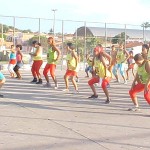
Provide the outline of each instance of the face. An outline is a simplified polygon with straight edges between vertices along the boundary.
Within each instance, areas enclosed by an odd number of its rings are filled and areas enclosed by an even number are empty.
[[[143,62],[143,60],[139,61],[135,61],[135,63],[139,66],[141,66]]]
[[[49,45],[52,45],[53,43],[53,39],[51,38],[50,37],[47,41]]]
[[[20,48],[18,47],[16,47],[16,51],[20,51]]]
[[[120,46],[119,44],[119,49],[122,50],[123,50],[124,46],[121,44]]]
[[[148,52],[148,50],[144,47],[142,47],[142,52],[143,54],[147,54]]]

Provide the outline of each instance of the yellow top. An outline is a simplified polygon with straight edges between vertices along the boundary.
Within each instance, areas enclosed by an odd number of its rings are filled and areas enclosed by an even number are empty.
[[[37,56],[33,56],[33,60],[42,60],[42,49],[39,54]],[[36,47],[35,54],[37,50],[37,49]]]
[[[67,57],[66,58],[68,65],[68,70],[76,71],[77,72],[79,68],[78,69],[79,66],[77,61],[77,67],[76,64],[76,59],[71,55],[73,54],[69,52],[68,54],[67,52]]]
[[[110,71],[106,68],[105,68],[103,64],[99,59],[95,58],[94,61],[94,65],[96,72],[100,78],[109,77],[111,77],[111,75]]]

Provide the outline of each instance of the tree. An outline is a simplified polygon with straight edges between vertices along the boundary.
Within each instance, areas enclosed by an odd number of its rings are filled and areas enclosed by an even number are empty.
[[[4,33],[3,36],[4,40],[6,40],[6,36],[7,37]],[[2,34],[0,34],[0,38],[2,38]]]
[[[112,42],[113,44],[124,43],[126,39],[130,38],[129,37],[127,34],[125,38],[125,32],[121,32],[123,33],[116,35],[117,36],[113,37]]]
[[[145,30],[150,27],[150,23],[148,22],[146,22],[142,24],[141,27],[143,27]]]
[[[143,39],[145,43],[146,41],[145,33],[146,29],[150,27],[150,23],[148,22],[146,22],[142,24],[141,27],[143,27]]]

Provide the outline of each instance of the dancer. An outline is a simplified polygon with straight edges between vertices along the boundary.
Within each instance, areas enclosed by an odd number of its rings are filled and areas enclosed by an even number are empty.
[[[134,67],[135,63],[133,55],[133,51],[130,51],[129,53],[129,57],[127,61],[128,63],[128,69],[126,71],[127,79],[125,80],[129,80],[129,74],[128,73],[131,68],[133,76],[134,77],[135,77],[134,72]]]
[[[15,73],[14,70],[13,70],[16,63],[16,50],[14,49],[14,45],[11,45],[10,53],[9,60],[8,69],[10,73],[10,77],[13,78],[15,77]]]
[[[93,67],[93,74],[95,74],[92,78],[92,79],[88,81],[88,83],[93,92],[93,95],[88,98],[98,98],[98,96],[96,92],[96,90],[94,86],[95,83],[99,83],[103,90],[105,94],[107,99],[106,99],[105,103],[107,104],[110,103],[111,100],[109,94],[107,87],[108,86],[111,79],[111,73],[108,69],[108,67],[106,63],[105,54],[102,47],[98,47],[97,49],[97,46],[94,50],[94,56],[92,65]],[[107,54],[107,58],[110,60],[111,60],[111,56]]]
[[[112,47],[110,54],[112,61],[111,59],[110,68],[109,70],[112,72],[112,70],[116,63],[116,59],[117,51],[114,45],[112,45],[111,49]]]
[[[113,68],[113,73],[116,78],[117,82],[120,82],[118,75],[118,70],[119,70],[122,77],[124,81],[124,84],[127,84],[127,81],[125,77],[125,63],[129,56],[129,53],[124,49],[124,45],[122,44],[119,45],[119,50],[118,50],[116,55],[117,63]]]
[[[149,53],[148,55],[149,51],[149,46],[147,44],[143,44],[142,47],[142,53],[141,53],[143,58],[146,60],[148,60],[148,57]]]
[[[49,48],[47,52],[47,63],[44,69],[43,74],[47,82],[44,86],[45,87],[51,87],[50,81],[49,80],[48,73],[50,70],[50,74],[55,84],[55,89],[59,88],[58,87],[57,81],[55,73],[56,66],[57,62],[60,57],[61,52],[60,51],[56,46],[54,41],[53,37],[49,37],[48,40]]]
[[[16,49],[17,53],[16,54],[16,58],[17,62],[15,68],[14,66],[14,71],[16,74],[17,75],[16,78],[21,79],[22,79],[19,69],[23,66],[23,59],[22,61],[23,55],[21,51],[22,49],[22,45],[16,45]]]
[[[134,57],[135,62],[138,66],[137,73],[134,80],[132,84],[132,86],[129,92],[131,98],[134,105],[134,107],[129,109],[131,111],[135,111],[139,110],[139,106],[138,101],[136,94],[140,92],[144,91],[144,97],[148,104],[150,105],[150,61],[144,60],[144,59],[141,54],[136,54]]]
[[[89,77],[89,73],[88,73],[89,71],[92,75],[92,59],[89,54],[86,54],[87,65],[85,69],[85,71],[87,75],[86,77]]]
[[[40,43],[37,42],[39,41],[33,41],[32,44],[32,46],[36,48],[35,52],[33,53],[29,53],[32,57],[33,55],[33,62],[31,70],[32,74],[34,78],[31,82],[31,83],[42,84],[42,82],[41,75],[39,71],[41,66],[43,62],[42,57],[42,48]]]
[[[1,89],[5,82],[5,78],[2,72],[0,70],[0,89]],[[1,98],[5,97],[1,94],[0,93],[0,98]]]
[[[78,92],[78,87],[76,82],[74,78],[75,77],[77,76],[78,64],[78,59],[77,54],[76,54],[74,45],[71,43],[67,43],[67,58],[66,56],[67,64],[67,70],[65,75],[64,76],[64,77],[66,88],[65,90],[62,90],[68,92],[69,90],[69,83],[68,78],[70,77],[75,89],[75,92],[79,93]]]

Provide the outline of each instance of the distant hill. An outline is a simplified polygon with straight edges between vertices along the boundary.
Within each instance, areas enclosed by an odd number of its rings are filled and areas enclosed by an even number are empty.
[[[3,24],[3,33],[8,33],[6,32],[13,31],[14,29],[14,27],[12,26],[10,26]],[[24,33],[31,33],[33,32],[29,29],[25,30],[21,30],[17,28],[15,28],[15,31],[21,32]],[[2,28],[0,28],[0,32],[2,33]],[[2,26],[1,22],[0,25],[1,26]]]

